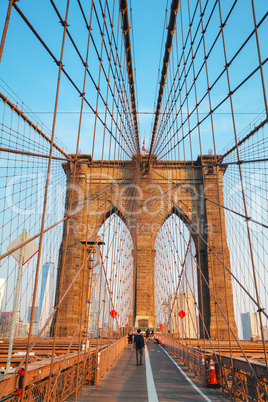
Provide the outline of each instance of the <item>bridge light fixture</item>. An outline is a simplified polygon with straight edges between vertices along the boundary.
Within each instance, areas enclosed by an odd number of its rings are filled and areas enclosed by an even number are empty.
[[[85,246],[87,250],[90,255],[89,259],[90,263],[90,267],[88,268],[92,269],[99,265],[100,257],[100,250],[101,250],[100,246],[105,244],[101,237],[99,236],[92,236],[91,238],[83,240],[80,241],[81,244]],[[97,254],[97,261],[93,264],[95,254]]]

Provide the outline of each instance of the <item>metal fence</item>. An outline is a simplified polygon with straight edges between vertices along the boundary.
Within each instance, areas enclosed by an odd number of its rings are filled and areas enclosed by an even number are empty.
[[[202,362],[202,353],[187,346],[174,339],[167,336],[161,335],[161,339],[166,347],[189,368],[189,370],[195,374],[196,376],[204,381],[205,380],[206,366]]]
[[[215,367],[218,381],[222,389],[223,395],[229,397],[233,400],[248,401],[267,401],[266,394],[268,391],[268,374],[264,363],[256,361],[250,361],[250,366],[242,357],[236,357],[231,359],[229,355],[217,353],[213,353],[213,359],[215,362]],[[197,377],[203,381],[204,386],[208,386],[209,372],[209,361],[211,356],[211,352],[206,352],[197,350],[185,345],[176,339],[163,335],[158,337],[170,351],[188,367],[189,371],[193,372]]]
[[[60,374],[57,375],[58,369],[50,380],[49,376],[50,368],[48,365],[46,368],[47,376],[41,379],[38,379],[38,373],[41,371],[39,366],[37,370],[35,382],[31,381],[33,376],[26,378],[26,388],[23,399],[25,401],[36,401],[41,402],[50,400],[51,401],[64,401],[75,392],[75,390],[80,388],[85,384],[94,385],[92,384],[98,385],[100,378],[104,377],[106,370],[107,372],[127,346],[127,337],[125,336],[96,354],[96,351],[90,352],[84,352],[79,354],[79,360],[77,355],[75,365],[71,358],[69,362],[70,365],[66,364]],[[21,397],[15,395],[18,386],[19,378],[15,382],[15,389],[14,389],[0,401],[16,402],[21,401]]]
[[[97,358],[97,364],[95,380],[95,385],[98,385],[99,383],[100,378],[104,377],[106,372],[110,370],[110,368],[121,354],[127,346],[127,336],[125,336],[115,343],[99,352],[98,351]]]

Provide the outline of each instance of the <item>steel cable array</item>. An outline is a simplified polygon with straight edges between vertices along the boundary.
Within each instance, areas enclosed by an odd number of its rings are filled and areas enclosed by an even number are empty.
[[[24,366],[27,372],[34,361],[30,353],[45,344],[47,336],[50,349],[50,372],[43,382],[22,388],[22,398],[42,398],[46,400],[65,400],[71,393],[76,397],[86,381],[91,381],[94,375],[94,357],[126,334],[135,316],[135,293],[137,289],[137,234],[130,224],[132,214],[147,213],[151,236],[150,245],[154,253],[154,286],[155,332],[167,332],[181,344],[214,356],[218,364],[224,394],[231,398],[267,400],[267,378],[261,377],[250,360],[244,320],[256,323],[250,335],[257,339],[259,366],[267,369],[268,304],[267,265],[268,216],[267,211],[267,118],[267,47],[268,17],[267,8],[255,0],[234,0],[227,2],[216,0],[168,0],[167,5],[162,50],[161,71],[156,88],[155,111],[139,111],[134,61],[132,19],[127,0],[55,1],[29,6],[25,2],[8,1],[0,49],[1,67],[9,78],[15,72],[16,80],[24,81],[23,96],[14,93],[2,75],[0,97],[0,147],[1,265],[0,294],[4,294],[2,301],[0,323],[0,338],[10,337],[12,314],[18,297],[14,328],[15,342],[24,337],[26,355],[18,361],[15,372],[0,390],[0,398],[7,396],[9,387],[20,367]],[[138,113],[152,113],[152,130],[149,156],[141,154]],[[71,300],[74,317],[71,332],[64,333],[65,309]],[[37,253],[20,267],[24,252],[34,241]],[[149,178],[145,204],[139,195],[143,178]],[[236,353],[243,358],[247,368],[237,369]],[[213,191],[204,184],[212,172],[214,178]],[[171,208],[161,222],[159,210],[167,205]],[[227,385],[227,378],[231,373],[235,379],[232,392]],[[208,273],[204,272],[201,262],[205,251],[207,257]],[[221,362],[227,349],[230,357],[229,367]],[[68,374],[72,378],[70,390],[63,386]],[[67,340],[61,354],[59,343],[64,334]],[[68,366],[71,351],[75,351],[75,363]],[[62,356],[56,373],[52,368],[58,361],[57,353]],[[22,51],[13,33],[21,35]],[[240,391],[239,381],[252,386]],[[213,240],[213,227],[218,227],[217,241]],[[230,304],[230,279],[234,308]],[[220,293],[217,282],[219,274],[222,280]],[[169,311],[165,313],[162,306],[167,302]],[[75,259],[70,270],[70,253]],[[97,255],[89,251],[93,243]],[[38,106],[44,121],[39,119]],[[207,318],[208,304],[211,316]]]

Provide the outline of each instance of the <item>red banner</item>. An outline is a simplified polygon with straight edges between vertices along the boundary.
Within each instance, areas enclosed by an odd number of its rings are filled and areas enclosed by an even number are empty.
[[[117,313],[114,309],[110,311],[110,314],[112,318],[115,318],[117,314]]]

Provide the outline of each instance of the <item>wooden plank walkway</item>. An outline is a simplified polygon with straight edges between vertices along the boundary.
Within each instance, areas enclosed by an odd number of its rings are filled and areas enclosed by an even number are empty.
[[[137,401],[143,402],[188,401],[196,402],[211,401],[222,401],[226,402],[227,399],[222,398],[221,390],[204,388],[199,380],[196,380],[194,375],[190,373],[175,359],[174,360],[180,367],[191,381],[200,390],[200,394],[181,373],[174,363],[160,346],[155,344],[153,341],[149,341],[147,347],[149,359],[144,360],[142,366],[136,366],[136,352],[132,349],[126,349],[111,369],[100,382],[100,386],[83,386],[83,395],[79,394],[77,400],[79,402],[90,401],[103,402],[128,401],[126,402]],[[68,401],[75,401],[74,397],[70,397]],[[152,378],[148,373],[151,367]]]

